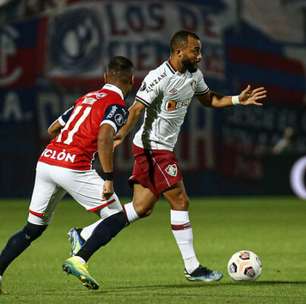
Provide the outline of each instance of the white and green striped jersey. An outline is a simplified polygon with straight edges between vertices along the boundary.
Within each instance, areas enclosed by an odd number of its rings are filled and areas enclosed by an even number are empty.
[[[203,73],[198,69],[194,74],[187,71],[184,74],[174,70],[168,61],[166,61],[154,70],[150,71],[143,81],[141,86],[136,95],[136,101],[143,103],[146,106],[143,124],[135,135],[133,142],[135,145],[146,149],[173,150],[175,146],[182,123],[183,124],[187,109],[192,100],[193,96],[207,93],[209,89],[203,78]]]

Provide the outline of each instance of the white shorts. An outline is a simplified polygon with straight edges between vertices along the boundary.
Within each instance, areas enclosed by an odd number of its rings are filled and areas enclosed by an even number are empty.
[[[73,198],[75,200],[87,210],[98,213],[102,219],[106,218],[123,210],[118,197],[115,193],[107,200],[102,200],[103,183],[104,183],[103,179],[97,174],[95,170],[79,171],[51,165],[41,162],[37,162],[35,183],[29,208],[28,222],[38,225],[45,225],[49,223],[57,203],[61,200],[66,193],[69,193]]]

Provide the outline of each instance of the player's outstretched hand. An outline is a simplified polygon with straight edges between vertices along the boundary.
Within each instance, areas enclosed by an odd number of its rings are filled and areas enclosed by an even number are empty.
[[[114,191],[113,185],[113,181],[107,180],[105,180],[103,186],[103,191],[102,198],[103,200],[107,200],[113,195]]]
[[[240,104],[245,105],[254,105],[261,106],[263,105],[263,101],[267,96],[267,92],[265,88],[263,87],[259,87],[254,89],[253,90],[249,84],[240,94],[239,97]]]

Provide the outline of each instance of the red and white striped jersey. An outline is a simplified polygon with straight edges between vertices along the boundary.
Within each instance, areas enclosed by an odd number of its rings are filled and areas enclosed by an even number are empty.
[[[97,138],[100,126],[103,124],[108,124],[112,126],[117,133],[127,120],[128,114],[122,92],[119,88],[113,85],[107,84],[100,90],[88,93],[76,100],[74,106],[66,111],[63,115],[58,118],[59,123],[63,126],[59,135],[52,140],[40,156],[39,161],[53,165],[78,170],[88,170],[92,168],[92,161],[97,150]]]

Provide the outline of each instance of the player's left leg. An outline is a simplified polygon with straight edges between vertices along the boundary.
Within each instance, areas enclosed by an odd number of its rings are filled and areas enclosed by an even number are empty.
[[[36,225],[31,223],[27,223],[24,228],[12,236],[8,241],[6,245],[2,251],[0,257],[0,276],[2,276],[4,272],[11,262],[15,259],[36,239],[43,233],[47,226]]]
[[[185,277],[191,281],[219,281],[223,276],[221,272],[211,270],[201,265],[200,264],[196,256],[193,244],[193,234],[192,227],[190,222],[188,208],[189,200],[182,180],[163,193],[164,197],[167,199],[171,206],[171,225],[173,234],[182,256],[185,267]]]
[[[0,255],[0,275],[1,277],[9,265],[25,250],[29,247],[32,242],[42,235],[45,230],[54,210],[55,206],[59,199],[63,196],[64,192],[57,187],[58,186],[49,180],[49,170],[48,165],[38,163],[36,171],[35,183],[29,209],[30,212],[28,217],[28,221],[24,228],[11,237],[2,251]]]

